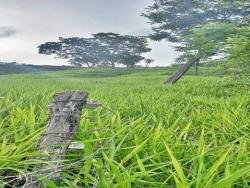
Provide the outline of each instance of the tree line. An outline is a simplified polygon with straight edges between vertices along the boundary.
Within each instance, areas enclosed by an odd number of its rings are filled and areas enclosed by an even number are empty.
[[[148,59],[142,56],[143,53],[151,52],[151,48],[149,48],[148,43],[147,37],[139,36],[122,35],[115,33],[98,33],[93,35],[89,38],[78,38],[80,37],[65,38],[59,37],[59,42],[47,42],[39,46],[39,54],[54,55],[61,58],[66,59],[72,64],[77,66],[81,66],[85,65],[89,67],[102,66],[110,66],[114,68],[117,65],[121,65],[129,67],[134,67],[140,62],[145,62],[146,66],[154,61],[152,59]]]

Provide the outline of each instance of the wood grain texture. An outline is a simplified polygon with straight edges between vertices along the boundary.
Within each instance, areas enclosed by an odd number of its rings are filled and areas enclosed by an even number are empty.
[[[66,92],[58,93],[54,95],[52,104],[50,110],[51,112],[51,116],[45,131],[38,142],[38,144],[43,156],[39,159],[48,162],[42,165],[37,166],[35,170],[46,169],[39,172],[38,177],[45,177],[50,180],[55,181],[60,177],[60,168],[63,164],[64,157],[72,140],[76,133],[79,126],[80,121],[82,113],[82,109],[87,102],[88,93],[84,92],[74,91],[76,92]],[[22,186],[26,188],[45,187],[40,180],[33,176],[30,176],[24,186]]]

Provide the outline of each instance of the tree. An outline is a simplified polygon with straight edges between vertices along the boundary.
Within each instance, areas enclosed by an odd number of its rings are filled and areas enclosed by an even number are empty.
[[[205,7],[201,1],[187,0],[154,0],[154,4],[146,9],[146,13],[142,15],[150,20],[154,34],[150,36],[153,40],[158,40],[166,39],[172,42],[182,42],[180,37],[187,33],[192,28],[196,26],[205,22],[207,15],[207,11],[204,11]]]
[[[174,83],[193,65],[199,63],[201,59],[198,58],[201,56],[208,56],[214,53],[207,53],[201,50],[204,49],[193,49],[193,47],[197,45],[190,44],[193,40],[187,40],[190,35],[196,35],[192,33],[194,28],[201,28],[201,26],[208,25],[212,23],[239,24],[239,25],[248,19],[247,15],[249,15],[249,3],[243,0],[202,0],[204,1],[196,0],[155,0],[153,5],[147,8],[146,13],[142,15],[146,17],[150,20],[154,34],[150,36],[153,40],[159,40],[166,39],[172,42],[177,42],[182,45],[175,49],[185,53],[182,57],[180,57],[178,61],[183,60],[187,61],[187,65],[183,65],[167,82]],[[189,47],[192,46],[192,49]]]
[[[146,68],[147,68],[149,64],[153,63],[155,61],[152,59],[145,59],[144,62],[145,60]]]
[[[89,67],[94,66],[100,61],[100,58],[103,52],[103,48],[93,39],[91,38],[64,38],[60,37],[58,42],[47,42],[38,46],[40,55],[41,54],[51,55],[53,54],[60,58],[67,59],[71,64],[79,66],[86,65]]]
[[[225,55],[225,45],[227,41],[228,37],[234,36],[234,35],[238,33],[238,29],[237,25],[229,23],[212,23],[203,26],[192,29],[191,30],[190,34],[187,35],[183,37],[185,42],[184,41],[184,45],[177,47],[178,51],[182,52],[182,56],[181,54],[176,60],[178,62],[195,62],[196,68],[196,75],[198,72],[198,67],[199,63],[203,61],[204,62],[212,58],[213,57],[224,57]]]
[[[120,64],[128,66],[126,67],[133,66],[145,58],[140,55],[152,50],[148,47],[148,40],[144,37],[121,35],[113,33],[98,33],[94,34],[92,38],[80,38],[76,37],[70,38],[64,38],[60,37],[58,42],[47,42],[38,46],[40,54],[50,55],[54,55],[60,58],[67,59],[71,64],[80,66],[85,65],[92,67],[98,65],[110,65],[115,68],[115,64]]]
[[[131,67],[135,67],[137,63],[145,59],[145,58],[139,55],[134,55],[127,52],[126,52],[122,54],[121,53],[120,59],[118,63],[122,64],[123,65],[127,66],[127,68]]]
[[[146,53],[151,51],[151,48],[148,47],[148,42],[146,37],[134,36],[115,34],[117,33],[98,33],[93,35],[96,40],[103,46],[107,49],[106,53],[103,57],[105,62],[110,62],[111,66],[114,67],[116,63],[126,65],[127,67],[132,66],[136,66],[134,65],[145,58],[141,56],[142,53]]]
[[[249,63],[250,61],[250,25],[245,26],[247,27],[240,28],[239,33],[236,35],[228,38],[227,42],[227,46],[226,50],[229,55],[229,61],[233,63]]]
[[[249,8],[249,3],[244,0],[184,0],[154,0],[154,4],[146,9],[146,13],[142,14],[144,16],[149,19],[153,29],[154,33],[151,37],[154,40],[159,40],[166,39],[172,42],[181,42],[183,41],[182,37],[185,35],[190,33],[190,29],[193,29],[194,27],[216,22],[229,23],[238,23],[243,21],[247,19],[247,15],[250,13]]]

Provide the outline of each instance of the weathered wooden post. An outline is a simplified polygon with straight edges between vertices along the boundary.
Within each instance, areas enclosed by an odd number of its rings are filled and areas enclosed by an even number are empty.
[[[66,92],[58,93],[53,96],[53,102],[51,108],[51,116],[46,129],[38,142],[38,146],[40,149],[43,155],[40,159],[46,162],[35,167],[39,170],[39,174],[37,174],[40,178],[45,177],[50,180],[55,181],[60,177],[60,168],[63,164],[63,160],[73,138],[77,133],[82,113],[84,106],[91,108],[99,106],[98,101],[90,102],[87,101],[88,93],[84,92],[75,91],[73,92]],[[27,182],[22,186],[25,188],[38,188],[45,187],[39,179],[38,177],[33,176],[29,176]],[[75,147],[78,147],[76,143],[74,143],[71,149]]]

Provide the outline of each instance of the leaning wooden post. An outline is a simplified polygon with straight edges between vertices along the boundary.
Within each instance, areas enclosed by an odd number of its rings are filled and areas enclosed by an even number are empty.
[[[40,148],[43,155],[40,159],[46,162],[45,163],[36,167],[39,173],[28,177],[28,180],[23,187],[26,188],[30,188],[45,187],[39,179],[45,177],[50,180],[55,181],[60,177],[60,173],[63,162],[64,157],[73,138],[76,134],[78,129],[82,113],[82,108],[86,105],[88,105],[87,98],[89,93],[76,91],[74,92],[64,92],[55,94],[53,98],[53,102],[51,108],[51,116],[46,129],[38,142],[38,147]],[[34,177],[38,175],[40,177]]]

